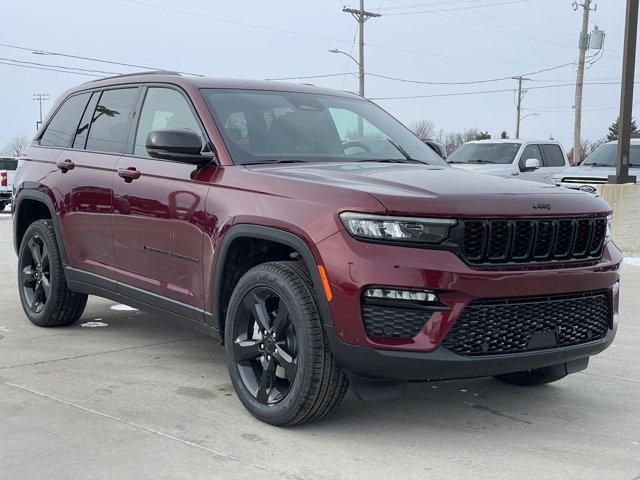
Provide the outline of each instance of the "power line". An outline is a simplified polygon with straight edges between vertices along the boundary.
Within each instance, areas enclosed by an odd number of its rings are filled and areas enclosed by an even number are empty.
[[[80,67],[71,67],[60,65],[47,64],[35,62],[31,62],[13,59],[11,58],[4,58],[0,57],[0,60],[10,62],[14,62],[18,64],[34,65],[38,66],[42,66],[56,68],[67,70],[76,70],[82,72],[97,73],[101,74],[118,75],[122,72],[114,72],[99,70],[79,68]]]
[[[114,61],[91,57],[81,56],[72,54],[36,49],[28,47],[10,44],[0,43],[0,47],[10,48],[24,51],[28,51],[34,54],[43,55],[59,56],[102,63],[116,65],[125,66],[135,68],[140,68],[144,70],[166,70],[162,68],[146,66]],[[178,71],[176,72],[188,75],[202,76],[201,74]]]
[[[5,65],[16,67],[27,68],[39,70],[44,70],[70,74],[80,75],[94,77],[99,77],[100,75],[85,73],[73,71],[56,69],[54,68],[50,68],[38,66],[34,66],[21,64],[11,63],[0,61],[0,64]]]
[[[226,18],[208,15],[202,13],[168,7],[138,0],[121,0],[123,2],[189,16],[202,18],[210,20],[228,23],[236,25],[268,31],[324,40],[346,44],[352,44],[352,40],[298,31],[296,31],[239,21]],[[459,60],[482,63],[493,63],[515,65],[542,66],[546,67],[547,65],[519,62],[511,62],[507,61],[482,58],[465,57],[427,52],[389,46],[380,44],[366,43],[365,46],[386,50],[388,51],[455,60]],[[532,1],[534,0],[517,0],[517,2]]]
[[[410,99],[431,98],[440,97],[459,96],[472,95],[507,92],[513,92],[513,89],[497,89],[493,90],[476,91],[466,92],[460,92],[436,94],[401,96],[385,97],[371,97],[370,100],[395,100]],[[565,87],[569,86],[574,87],[576,83],[566,83],[562,84],[529,87],[528,90],[550,89],[551,88]],[[584,82],[585,85],[620,85],[621,82]]]
[[[438,12],[444,12],[458,10],[469,9],[481,7],[485,8],[490,7],[508,5],[529,2],[534,0],[511,0],[511,1],[480,5],[480,6],[455,7],[446,9],[438,10]],[[393,13],[386,13],[385,16],[409,15],[413,14],[432,13],[436,13],[431,10],[413,10],[413,11]],[[406,7],[413,8],[420,8],[419,4],[414,7],[409,5],[405,5]]]

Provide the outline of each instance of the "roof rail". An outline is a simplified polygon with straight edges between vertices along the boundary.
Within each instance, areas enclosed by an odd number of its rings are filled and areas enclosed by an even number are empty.
[[[127,77],[131,76],[152,75],[173,75],[182,76],[179,72],[174,71],[160,70],[149,70],[151,71],[146,71],[115,75],[113,76],[98,78],[85,83],[91,83],[101,81]]]

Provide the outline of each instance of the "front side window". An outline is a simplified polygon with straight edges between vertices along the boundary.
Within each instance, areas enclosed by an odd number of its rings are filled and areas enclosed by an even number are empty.
[[[542,158],[539,147],[536,145],[528,145],[524,150],[521,156],[521,162],[524,164],[527,160],[532,159],[536,159],[539,161],[539,165],[542,166],[543,164]]]
[[[443,161],[406,128],[383,110],[371,102],[356,98],[308,93],[251,90],[205,89],[202,93],[235,163],[239,164],[266,163],[287,161],[304,162],[369,161],[415,162],[444,165]]]
[[[456,150],[447,158],[447,162],[454,164],[511,164],[514,160],[520,148],[520,144],[516,143],[465,143]]]
[[[181,93],[173,89],[157,87],[153,87],[148,89],[139,119],[134,148],[134,154],[140,156],[149,156],[146,149],[146,140],[149,133],[155,130],[177,130],[187,129],[196,133],[200,136],[203,146],[205,145],[204,136],[200,127],[187,101]]]
[[[68,148],[73,137],[90,95],[89,93],[83,93],[68,98],[56,113],[47,126],[38,143],[39,145],[44,146],[63,148]]]
[[[86,143],[86,149],[88,150],[112,153],[124,153],[130,125],[130,121],[137,97],[138,88],[123,88],[121,89],[107,90],[103,91],[98,102],[93,115]]]

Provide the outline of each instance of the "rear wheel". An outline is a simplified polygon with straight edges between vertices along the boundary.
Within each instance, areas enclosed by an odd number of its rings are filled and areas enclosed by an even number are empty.
[[[76,322],[82,314],[87,302],[87,295],[71,292],[67,287],[64,271],[52,221],[48,220],[39,220],[29,226],[23,237],[18,256],[18,277],[20,298],[24,312],[33,324],[43,327],[50,327],[67,326]]]
[[[532,370],[498,375],[494,376],[494,378],[504,383],[519,386],[531,386],[547,384],[563,379],[567,375],[566,370],[557,368],[556,366],[551,366]]]
[[[240,279],[230,299],[225,328],[226,357],[231,380],[240,399],[249,412],[261,420],[274,425],[293,425],[317,420],[325,416],[341,402],[348,387],[346,376],[333,357],[321,322],[308,273],[295,262],[273,262],[255,266]]]

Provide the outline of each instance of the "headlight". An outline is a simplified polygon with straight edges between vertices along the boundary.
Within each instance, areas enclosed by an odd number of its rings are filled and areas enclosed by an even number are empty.
[[[613,215],[608,215],[607,218],[606,230],[605,237],[605,244],[607,243],[611,240],[612,232],[612,227]]]
[[[398,217],[357,213],[353,212],[342,212],[340,217],[345,227],[351,235],[357,238],[394,242],[405,242],[435,244],[447,239],[450,228],[456,224],[456,220],[450,219],[406,217]]]

